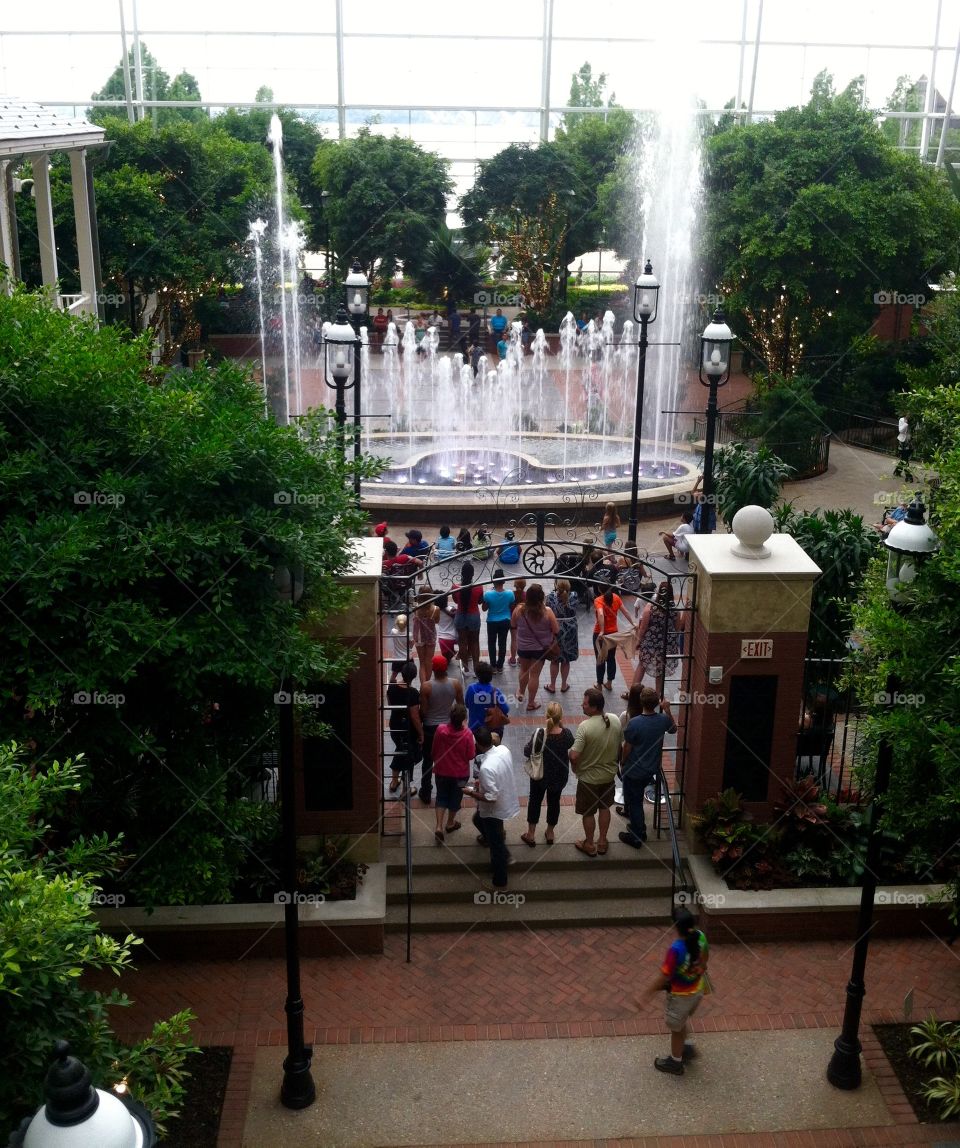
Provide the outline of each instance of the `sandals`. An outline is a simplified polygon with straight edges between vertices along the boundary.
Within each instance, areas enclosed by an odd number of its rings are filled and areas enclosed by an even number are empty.
[[[551,694],[555,694],[556,690],[554,686],[548,684],[543,687],[547,692]]]
[[[400,787],[400,783],[399,779],[391,781],[389,788],[389,792],[393,793],[397,792]]]
[[[560,692],[563,693],[568,692],[571,686],[567,685],[562,685],[561,688]]]
[[[536,846],[536,840],[525,834],[521,834],[519,839],[529,847],[534,849]]]
[[[548,845],[554,845],[555,839],[552,833],[547,836],[545,834],[545,843]]]
[[[608,842],[605,840],[601,842],[598,842],[596,847],[597,855],[606,855],[608,851]]]
[[[535,711],[541,708],[541,703],[534,703],[526,706],[526,712],[530,712]]]
[[[603,683],[603,688],[609,691],[612,691],[612,682],[607,681]]]
[[[438,845],[442,845],[445,839],[443,830],[437,829],[434,834],[435,840]]]
[[[588,844],[585,840],[581,840],[574,843],[576,849],[582,853],[589,857],[597,857],[597,849],[596,845]]]
[[[454,821],[453,823],[446,826],[445,829],[446,833],[453,832],[459,830],[462,826],[459,821]]]

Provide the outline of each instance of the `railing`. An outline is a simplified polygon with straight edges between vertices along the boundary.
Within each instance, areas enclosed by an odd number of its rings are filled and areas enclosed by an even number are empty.
[[[673,794],[670,790],[662,763],[658,767],[655,783],[654,825],[659,839],[661,828],[661,811],[665,809],[671,849],[671,912],[678,903],[678,891],[690,896],[693,887],[687,874],[680,851],[673,805]],[[678,813],[682,805],[682,792],[679,796]],[[666,801],[661,801],[661,795],[666,797]]]
[[[77,294],[58,294],[57,301],[60,309],[69,314],[75,314],[93,310],[90,306],[90,296],[84,292]]]
[[[843,678],[846,667],[846,659],[809,657],[805,660],[803,690],[800,702],[796,748],[796,777],[814,776],[822,790],[839,801],[853,800],[858,795],[853,770],[864,744],[865,734],[864,712],[857,703],[852,689],[844,685]]]
[[[793,479],[804,479],[825,473],[829,465],[831,432],[817,432],[808,440],[780,443],[770,442],[766,443],[773,452],[794,467]],[[750,412],[734,412],[730,414],[718,413],[714,440],[717,445],[728,445],[737,441],[751,442],[755,439],[750,426]],[[694,419],[693,437],[695,441],[704,440],[706,433],[706,419],[699,416]]]
[[[849,445],[888,454],[896,454],[898,427],[897,420],[858,414],[840,409],[829,409],[825,415],[825,419],[835,435]]]

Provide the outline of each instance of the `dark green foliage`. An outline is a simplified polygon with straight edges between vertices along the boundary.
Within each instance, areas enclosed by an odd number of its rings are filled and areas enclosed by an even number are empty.
[[[793,537],[822,571],[814,585],[811,608],[810,635],[811,652],[822,658],[845,654],[847,638],[851,629],[851,608],[860,593],[870,561],[877,554],[880,543],[879,535],[863,522],[862,517],[847,509],[801,512],[788,503],[777,508],[775,515],[776,529]]]
[[[330,615],[350,599],[340,577],[350,564],[345,540],[362,532],[364,517],[355,506],[339,448],[321,414],[305,419],[300,434],[264,418],[262,394],[235,364],[160,377],[149,369],[147,346],[52,312],[41,299],[20,294],[0,301],[0,553],[6,622],[0,630],[0,737],[34,744],[36,756],[86,751],[92,780],[75,817],[75,831],[125,832],[125,848],[137,857],[120,880],[124,894],[160,901],[206,901],[227,898],[241,860],[260,830],[244,796],[276,734],[273,693],[281,676],[304,681],[342,679],[352,658],[334,642],[310,639],[300,623]],[[298,609],[278,599],[273,577],[276,566],[303,566],[306,594]]]
[[[730,446],[718,448],[714,465],[716,486],[717,510],[729,528],[736,513],[746,505],[757,505],[770,510],[779,497],[784,480],[790,476],[792,469],[765,446],[752,450],[737,442]]]
[[[806,356],[843,353],[853,339],[865,335],[876,314],[875,294],[886,290],[925,293],[928,277],[955,265],[960,227],[960,209],[941,172],[896,149],[876,126],[873,112],[862,108],[854,90],[834,95],[828,76],[819,76],[807,106],[780,111],[771,121],[727,128],[708,140],[705,171],[706,208],[705,255],[709,280],[727,297],[731,324],[765,369],[787,375],[797,372]]]
[[[314,231],[329,229],[329,241],[336,257],[341,279],[356,257],[369,278],[390,281],[399,261],[415,269],[423,245],[445,220],[446,200],[452,188],[446,161],[401,136],[381,136],[363,127],[355,138],[339,141],[321,141],[311,168]],[[328,192],[321,221],[315,214],[321,189]]]
[[[488,254],[485,249],[469,244],[442,224],[427,239],[412,271],[412,276],[418,289],[428,302],[450,301],[457,303],[473,303],[474,296],[480,288],[488,262]]]
[[[177,1114],[182,1096],[186,1058],[195,1050],[189,1038],[189,1021],[196,1019],[186,1010],[155,1026],[149,1038],[128,1049],[119,1042],[110,1026],[109,1009],[131,1003],[116,989],[106,993],[86,986],[81,976],[91,970],[121,971],[130,965],[132,947],[139,943],[132,935],[118,942],[100,931],[93,907],[101,893],[104,873],[117,870],[122,842],[102,836],[75,837],[69,845],[56,827],[81,796],[87,766],[80,761],[48,761],[43,769],[28,761],[27,750],[0,744],[0,1030],[10,1037],[0,1047],[0,1125],[12,1130],[24,1115],[32,1114],[42,1101],[43,1082],[57,1039],[69,1040],[72,1052],[87,1064],[96,1085],[106,1088],[125,1079],[132,1094],[151,1110],[162,1131],[165,1121]]]

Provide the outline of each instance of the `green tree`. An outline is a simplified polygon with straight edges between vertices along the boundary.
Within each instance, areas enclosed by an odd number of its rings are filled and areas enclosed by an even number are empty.
[[[179,1108],[187,1053],[198,1051],[189,1044],[188,1022],[194,1017],[186,1011],[156,1025],[149,1038],[127,1049],[110,1029],[110,1009],[131,1003],[120,991],[103,992],[85,985],[81,975],[92,970],[109,970],[117,974],[130,965],[135,936],[119,941],[101,932],[93,910],[104,875],[117,870],[120,844],[103,834],[69,840],[60,829],[72,804],[81,800],[85,769],[82,760],[52,761],[39,770],[15,744],[0,746],[0,1027],[17,1038],[0,1047],[0,1124],[12,1130],[23,1116],[32,1114],[43,1101],[42,1086],[57,1039],[66,1039],[101,1088],[125,1078],[133,1095],[149,1108],[161,1127]]]
[[[708,139],[705,178],[706,200],[705,256],[709,277],[727,297],[731,321],[754,356],[770,370],[786,376],[798,372],[805,357],[842,354],[853,339],[865,333],[876,314],[875,294],[886,289],[923,293],[929,273],[955,264],[960,238],[960,208],[941,173],[896,150],[874,123],[873,113],[860,106],[857,87],[835,96],[829,76],[820,74],[806,107],[783,110],[772,121],[728,128]]]
[[[326,224],[342,278],[356,257],[371,281],[375,275],[389,282],[399,262],[414,269],[429,236],[445,221],[447,198],[452,188],[446,160],[403,137],[377,135],[364,126],[355,138],[341,141],[321,140],[312,167],[313,198],[308,212],[315,235],[321,235]],[[320,190],[329,192],[321,219]]]
[[[322,129],[315,123],[302,117],[293,110],[285,108],[271,109],[252,108],[247,110],[229,109],[215,120],[216,125],[233,138],[249,144],[257,144],[265,147],[272,115],[277,114],[281,121],[283,132],[283,157],[284,169],[291,182],[294,193],[301,204],[310,204],[313,193],[311,170],[318,147],[323,138]],[[311,235],[310,239],[318,248],[321,244],[322,236]],[[312,221],[312,213],[308,211],[308,218]]]
[[[96,328],[51,311],[41,298],[20,293],[0,301],[0,554],[6,621],[0,632],[0,738],[34,744],[35,760],[87,751],[92,782],[76,812],[76,830],[121,834],[136,860],[123,871],[123,891],[152,903],[227,900],[241,863],[255,853],[261,807],[243,799],[275,732],[273,694],[282,675],[304,682],[340,679],[353,662],[334,640],[314,640],[304,629],[344,606],[351,596],[341,579],[350,562],[347,539],[360,533],[365,520],[354,501],[340,447],[321,413],[287,429],[264,417],[262,393],[235,363],[164,376],[150,369],[148,339],[131,340],[115,327]],[[275,568],[303,567],[306,592],[299,607],[277,598]]]
[[[91,95],[92,101],[115,100],[123,101],[126,97],[124,78],[124,65],[128,73],[131,95],[135,100],[137,95],[135,81],[136,57],[135,49],[132,45],[128,51],[126,59],[120,61],[102,88]],[[141,74],[143,78],[144,95],[148,98],[161,99],[167,98],[169,83],[169,75],[161,68],[143,40],[140,45]],[[89,109],[88,116],[95,123],[102,124],[105,117],[116,116],[119,112],[117,108],[98,109],[94,107]]]
[[[468,243],[442,224],[426,241],[413,274],[415,284],[424,294],[435,300],[445,299],[450,302],[470,301],[482,283],[489,258],[487,251]]]

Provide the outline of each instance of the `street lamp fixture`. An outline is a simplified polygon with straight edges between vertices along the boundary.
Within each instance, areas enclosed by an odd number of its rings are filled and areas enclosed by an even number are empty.
[[[837,1088],[851,1090],[858,1088],[862,1080],[859,1032],[863,1000],[865,996],[865,971],[870,937],[873,927],[873,915],[882,843],[879,816],[889,784],[893,760],[893,745],[885,733],[879,743],[872,798],[867,819],[868,840],[851,973],[846,990],[846,1001],[841,1033],[834,1043],[834,1051],[826,1072],[828,1081]],[[937,537],[924,521],[924,507],[918,496],[912,503],[904,520],[893,527],[884,542],[888,550],[887,591],[893,605],[902,608],[906,597],[903,590],[915,577],[918,564],[940,547]],[[901,683],[892,672],[886,682],[887,707],[892,706]]]
[[[369,281],[363,271],[358,259],[354,259],[350,273],[346,276],[345,284],[347,299],[347,309],[356,328],[368,313]]]
[[[730,376],[731,348],[735,337],[726,323],[722,308],[718,308],[701,336],[701,356],[699,372],[699,382],[709,388],[706,422],[702,499],[699,507],[694,513],[694,528],[696,533],[707,534],[711,532],[711,521],[715,522],[714,502],[713,459],[717,412],[717,393],[719,388],[727,383]]]
[[[57,1040],[55,1048],[56,1061],[51,1065],[45,1080],[45,1105],[32,1117],[26,1118],[8,1140],[11,1148],[87,1148],[92,1145],[102,1148],[155,1148],[157,1136],[149,1110],[129,1097],[93,1087],[90,1073],[84,1064],[70,1054],[69,1043]]]
[[[634,318],[640,329],[637,384],[635,406],[630,512],[628,527],[628,542],[635,545],[637,537],[637,514],[645,373],[645,360],[648,343],[647,328],[657,317],[660,284],[653,272],[652,263],[647,259],[642,274],[637,278],[634,294]]]

